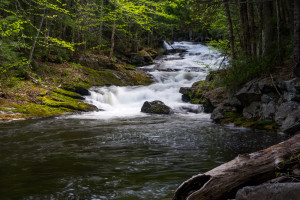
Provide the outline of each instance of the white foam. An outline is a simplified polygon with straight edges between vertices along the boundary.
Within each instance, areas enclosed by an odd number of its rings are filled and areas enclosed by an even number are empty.
[[[194,105],[182,102],[181,97],[182,96],[179,92],[180,87],[189,87],[196,81],[204,80],[209,70],[217,69],[219,64],[223,58],[221,56],[219,52],[210,49],[206,46],[189,42],[175,42],[172,47],[165,42],[165,49],[177,48],[186,49],[188,52],[180,56],[178,54],[165,56],[159,60],[155,61],[156,64],[144,67],[148,69],[158,69],[149,73],[154,77],[155,83],[148,86],[134,86],[120,87],[116,86],[106,87],[93,87],[90,89],[91,95],[86,97],[86,102],[90,103],[98,107],[101,111],[69,116],[67,117],[74,118],[97,119],[104,119],[130,117],[144,116],[146,115],[140,112],[142,106],[145,101],[149,101],[158,100],[162,101],[180,114],[187,114],[181,111],[185,107],[191,106],[192,110],[197,110],[196,106],[200,109],[201,105]],[[206,118],[208,116],[203,114],[198,114],[197,116]]]

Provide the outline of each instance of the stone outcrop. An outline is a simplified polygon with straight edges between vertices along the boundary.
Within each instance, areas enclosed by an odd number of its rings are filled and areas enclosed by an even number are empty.
[[[229,95],[224,87],[216,88],[212,87],[211,77],[212,75],[207,76],[206,81],[195,82],[190,88],[185,87],[180,89],[183,101],[198,104],[203,104],[205,112],[212,113],[211,118],[216,122],[220,122],[225,119],[228,114],[234,113],[245,120],[250,120],[260,122],[273,122],[277,124],[283,132],[290,133],[294,133],[300,129],[300,80],[296,78],[288,81],[274,80],[271,78],[258,79],[247,83],[237,91]]]
[[[144,103],[141,109],[141,112],[153,114],[170,114],[171,112],[171,108],[165,105],[163,102],[156,100],[157,101],[147,102],[149,101],[144,102]]]
[[[268,78],[249,83],[238,91],[235,96],[242,102],[243,108],[243,116],[247,119],[254,119],[260,121],[275,121],[279,125],[281,130],[287,133],[291,133],[298,129],[299,131],[300,115],[300,102],[298,98],[300,94],[299,79],[294,79],[286,81],[278,81],[274,82]]]

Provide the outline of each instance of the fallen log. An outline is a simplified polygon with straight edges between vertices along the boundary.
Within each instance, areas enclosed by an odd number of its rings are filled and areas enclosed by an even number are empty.
[[[194,176],[179,186],[174,195],[173,200],[220,200],[234,198],[237,190],[245,186],[251,186],[260,184],[272,179],[276,178],[276,170],[285,168],[289,168],[288,164],[282,165],[283,161],[286,161],[300,154],[300,133],[299,133],[288,140],[260,151],[253,153],[240,155],[233,160],[209,171],[205,173]]]

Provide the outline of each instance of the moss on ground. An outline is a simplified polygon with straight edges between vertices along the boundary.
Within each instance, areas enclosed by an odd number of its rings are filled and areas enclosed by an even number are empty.
[[[232,123],[236,126],[258,129],[272,131],[279,131],[280,129],[278,124],[274,122],[270,121],[261,121],[249,120],[244,118],[241,113],[233,112],[226,112],[224,115],[224,119],[221,120],[221,124],[227,124]]]
[[[70,110],[79,111],[90,111],[94,110],[94,107],[88,104],[83,102],[76,98],[73,98],[69,96],[62,94],[54,92],[53,92],[48,95],[38,98],[42,101],[42,105],[45,105],[49,107],[58,108],[65,108]],[[73,94],[73,92],[65,91],[65,93],[70,94],[70,93]],[[59,89],[60,91],[64,91],[65,90]]]
[[[61,64],[46,62],[35,62],[33,68],[37,69],[31,75],[34,79],[28,80],[12,77],[0,80],[0,120],[25,119],[35,117],[42,117],[62,114],[70,112],[87,111],[91,111],[96,109],[96,107],[80,101],[84,99],[78,92],[78,88],[85,90],[92,86],[102,86],[115,85],[119,86],[132,85],[147,85],[151,83],[151,79],[144,72],[136,70],[134,66],[124,63],[110,63],[107,68],[103,67],[98,70],[94,69],[74,63],[59,63]]]

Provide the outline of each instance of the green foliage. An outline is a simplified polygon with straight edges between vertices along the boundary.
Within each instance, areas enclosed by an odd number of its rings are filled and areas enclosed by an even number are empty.
[[[11,42],[7,42],[0,39],[0,47],[1,45],[0,52],[0,77],[6,76],[10,76],[14,75],[17,76],[21,76],[25,74],[25,73],[28,69],[28,62],[26,58],[21,57],[20,53],[18,52],[17,51],[18,45],[19,47],[18,43]]]
[[[229,54],[230,53],[229,44],[229,40],[212,40],[208,42],[208,46],[209,46],[218,50],[223,53]]]
[[[218,9],[218,12],[215,14],[214,19],[211,23],[209,28],[208,28],[210,35],[214,38],[222,39],[228,37],[229,33],[227,19],[226,21],[225,11],[222,9]]]
[[[293,166],[299,166],[300,162],[300,154],[297,152],[291,152],[292,155],[289,158],[281,160],[281,161],[276,167],[276,169],[275,174],[276,178],[284,176],[286,176],[290,178],[295,180],[296,182],[300,181],[298,180],[299,176],[296,174],[294,174],[293,168],[290,167]]]
[[[233,59],[231,66],[230,66],[225,70],[221,73],[221,77],[223,80],[223,82],[226,86],[234,88],[238,87],[247,82],[253,79],[261,76],[264,74],[269,75],[270,71],[274,68],[276,62],[275,59],[269,57],[255,58],[240,57],[234,60]]]

